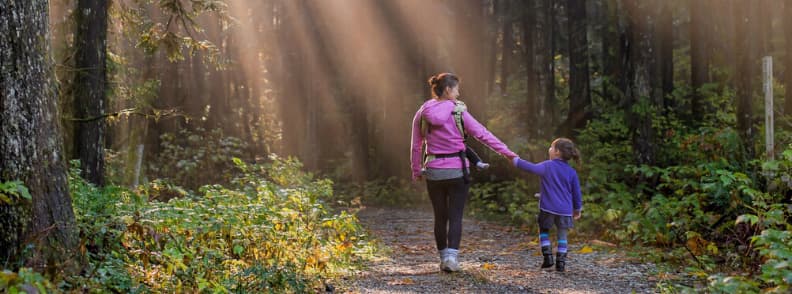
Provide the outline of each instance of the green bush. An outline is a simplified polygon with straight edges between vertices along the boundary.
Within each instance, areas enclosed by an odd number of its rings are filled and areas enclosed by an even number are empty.
[[[81,238],[80,251],[86,255],[88,266],[83,275],[66,278],[62,288],[69,291],[107,292],[312,292],[323,289],[321,283],[356,265],[373,250],[355,217],[345,212],[332,213],[323,202],[333,194],[331,181],[317,180],[299,170],[299,162],[274,157],[268,165],[248,165],[234,158],[239,176],[230,180],[229,186],[213,185],[201,187],[199,195],[187,195],[164,201],[149,201],[152,185],[133,191],[118,187],[97,188],[82,181],[76,168],[71,171],[70,182]]]
[[[175,184],[190,189],[195,189],[206,183],[214,183],[225,184],[235,177],[236,170],[232,162],[232,158],[245,158],[247,148],[247,144],[238,138],[223,135],[220,129],[208,131],[198,128],[192,131],[184,129],[176,133],[168,133],[161,135],[161,149],[156,159],[149,164],[148,170],[153,178],[166,179]]]

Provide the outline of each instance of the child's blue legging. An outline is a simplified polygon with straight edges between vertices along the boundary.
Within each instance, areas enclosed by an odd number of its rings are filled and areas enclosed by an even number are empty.
[[[567,239],[568,229],[563,229],[559,228],[557,233],[558,237],[557,246],[557,253],[567,253],[567,244],[568,246]],[[551,247],[551,241],[550,243],[549,233],[550,229],[544,229],[540,228],[540,247]]]

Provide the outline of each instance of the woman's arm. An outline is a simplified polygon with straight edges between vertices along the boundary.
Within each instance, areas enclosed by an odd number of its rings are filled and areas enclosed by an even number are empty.
[[[513,152],[501,141],[496,137],[474,118],[469,112],[465,111],[462,116],[465,130],[465,132],[474,137],[474,138],[490,148],[494,151],[510,159],[518,156]]]
[[[413,120],[411,138],[411,149],[410,158],[411,162],[412,176],[413,180],[418,179],[421,175],[421,162],[423,159],[423,150],[424,136],[421,131],[421,119],[423,107],[417,111]]]

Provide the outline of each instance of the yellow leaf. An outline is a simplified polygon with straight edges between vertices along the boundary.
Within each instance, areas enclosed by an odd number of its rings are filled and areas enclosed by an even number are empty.
[[[403,279],[399,279],[388,282],[389,285],[411,285],[415,283],[411,278],[405,278]]]
[[[587,245],[585,245],[577,252],[583,254],[588,254],[593,252],[594,251],[593,248]]]
[[[491,263],[483,263],[481,267],[485,269],[486,270],[491,270],[495,268],[495,265]]]

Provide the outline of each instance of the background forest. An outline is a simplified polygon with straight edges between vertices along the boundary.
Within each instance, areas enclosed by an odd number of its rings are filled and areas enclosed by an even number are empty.
[[[0,224],[4,234],[0,289],[26,289],[137,291],[310,291],[372,253],[370,239],[348,210],[365,205],[428,206],[425,192],[409,182],[409,133],[415,111],[429,96],[428,78],[440,72],[452,72],[461,77],[461,98],[474,116],[525,160],[544,161],[550,141],[561,136],[572,138],[582,151],[583,162],[575,167],[581,175],[585,212],[576,233],[627,246],[681,271],[660,278],[659,289],[675,292],[685,289],[788,293],[792,282],[792,100],[786,90],[792,86],[792,3],[781,0],[441,0],[435,1],[189,0],[53,0],[31,2],[30,15],[41,15],[44,26],[31,35],[48,36],[48,47],[38,48],[54,78],[38,86],[50,89],[57,115],[49,135],[63,139],[62,158],[71,160],[66,197],[73,205],[72,223],[57,237],[37,237],[36,194],[41,188],[24,179],[36,175],[0,157],[0,216],[12,216]],[[538,179],[512,168],[508,162],[476,142],[472,144],[492,167],[475,173],[469,213],[521,225],[534,223]],[[772,113],[773,147],[766,149],[766,111]],[[3,1],[1,17],[11,19],[15,4]],[[762,72],[765,55],[772,58],[770,72]],[[3,34],[14,31],[13,22],[4,22]],[[13,108],[3,105],[5,126]],[[766,94],[771,92],[772,109],[767,109]]]

